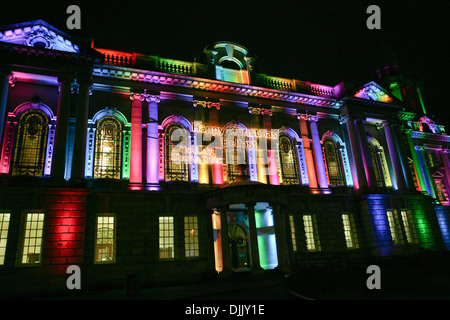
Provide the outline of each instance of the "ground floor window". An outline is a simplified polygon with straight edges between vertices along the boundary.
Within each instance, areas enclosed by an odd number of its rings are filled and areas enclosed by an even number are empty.
[[[306,242],[307,250],[310,251],[320,251],[320,245],[315,218],[313,215],[308,214],[304,215],[303,214],[304,232],[305,230]]]
[[[296,234],[295,229],[294,218],[291,214],[289,217],[290,226],[291,230],[291,237],[293,249],[294,252],[297,251]]]
[[[10,213],[0,213],[0,265],[4,264],[5,255],[6,251],[7,238],[9,226],[10,217]]]
[[[25,217],[25,223],[24,228],[23,239],[21,249],[21,264],[39,264],[41,260],[42,247],[43,239],[44,219],[45,213],[27,213]]]
[[[355,229],[353,220],[353,216],[351,214],[345,213],[346,214],[342,214],[342,218],[346,243],[348,249],[353,249],[358,248],[358,243],[357,238],[355,233]]]
[[[172,216],[160,216],[159,219],[159,259],[174,259],[174,220]]]
[[[111,215],[101,215],[97,217],[96,235],[95,250],[95,263],[111,263],[115,261],[115,234],[116,230],[115,223],[115,216]]]
[[[184,224],[185,246],[185,257],[191,258],[192,257],[199,257],[199,250],[198,227],[198,218],[195,216],[184,216]]]

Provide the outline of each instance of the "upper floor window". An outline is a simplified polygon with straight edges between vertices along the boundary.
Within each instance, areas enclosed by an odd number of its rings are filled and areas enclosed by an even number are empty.
[[[299,184],[299,178],[298,159],[294,142],[289,136],[285,134],[281,134],[279,137],[279,146],[278,150],[279,152],[278,156],[279,170],[279,174],[280,184]]]
[[[122,127],[119,121],[113,117],[105,117],[98,121],[97,125],[95,142],[94,171],[94,178],[106,178],[119,179],[121,178],[122,152]]]
[[[368,142],[369,150],[374,170],[375,182],[372,186],[381,187],[392,187],[392,185],[385,155],[383,148],[377,140],[372,137],[368,137]]]
[[[32,109],[24,112],[20,117],[18,127],[16,143],[14,151],[14,158],[12,168],[12,175],[44,176],[45,161],[47,146],[49,126],[49,120],[43,111]]]
[[[341,160],[341,156],[336,142],[329,138],[325,138],[323,141],[323,148],[324,158],[326,166],[326,170],[328,179],[329,186],[345,186],[345,183],[342,164]]]

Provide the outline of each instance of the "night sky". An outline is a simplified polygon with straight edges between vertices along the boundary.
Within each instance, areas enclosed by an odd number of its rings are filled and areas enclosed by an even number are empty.
[[[449,39],[450,3],[446,1],[364,1],[360,0],[324,1],[214,1],[127,1],[123,0],[57,1],[25,1],[18,0],[0,4],[0,25],[41,19],[63,31],[81,39],[94,38],[96,47],[135,52],[188,61],[198,58],[204,47],[216,41],[232,41],[244,46],[257,56],[256,67],[257,72],[329,85],[335,85],[344,80],[349,86],[359,86],[373,79],[374,71],[382,64],[397,63],[405,73],[423,82],[423,94],[428,114],[439,124],[444,124],[450,133],[449,76]],[[71,4],[77,4],[81,9],[81,30],[69,30],[66,26],[67,15],[66,8]],[[367,15],[366,10],[370,4],[377,4],[381,10],[381,30],[369,30],[366,26]]]

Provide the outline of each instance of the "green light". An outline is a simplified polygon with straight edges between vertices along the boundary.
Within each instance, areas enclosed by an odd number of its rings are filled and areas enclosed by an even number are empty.
[[[255,211],[255,222],[257,230],[258,235],[257,236],[260,264],[261,267],[266,270],[269,269],[274,269],[278,264],[276,242],[276,238],[274,230],[274,225],[272,211],[271,209],[265,209],[267,210]]]

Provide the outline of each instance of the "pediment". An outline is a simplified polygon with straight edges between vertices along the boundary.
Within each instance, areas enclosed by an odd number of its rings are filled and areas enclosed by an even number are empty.
[[[369,100],[380,102],[388,103],[392,103],[397,102],[397,100],[394,96],[390,95],[390,93],[382,87],[376,83],[372,81],[364,85],[358,89],[354,95],[354,97]]]
[[[89,48],[85,48],[77,42],[78,41],[69,35],[42,20],[37,20],[15,24],[0,27],[0,42],[3,42],[28,46],[33,47],[76,53],[84,52],[91,49]]]

